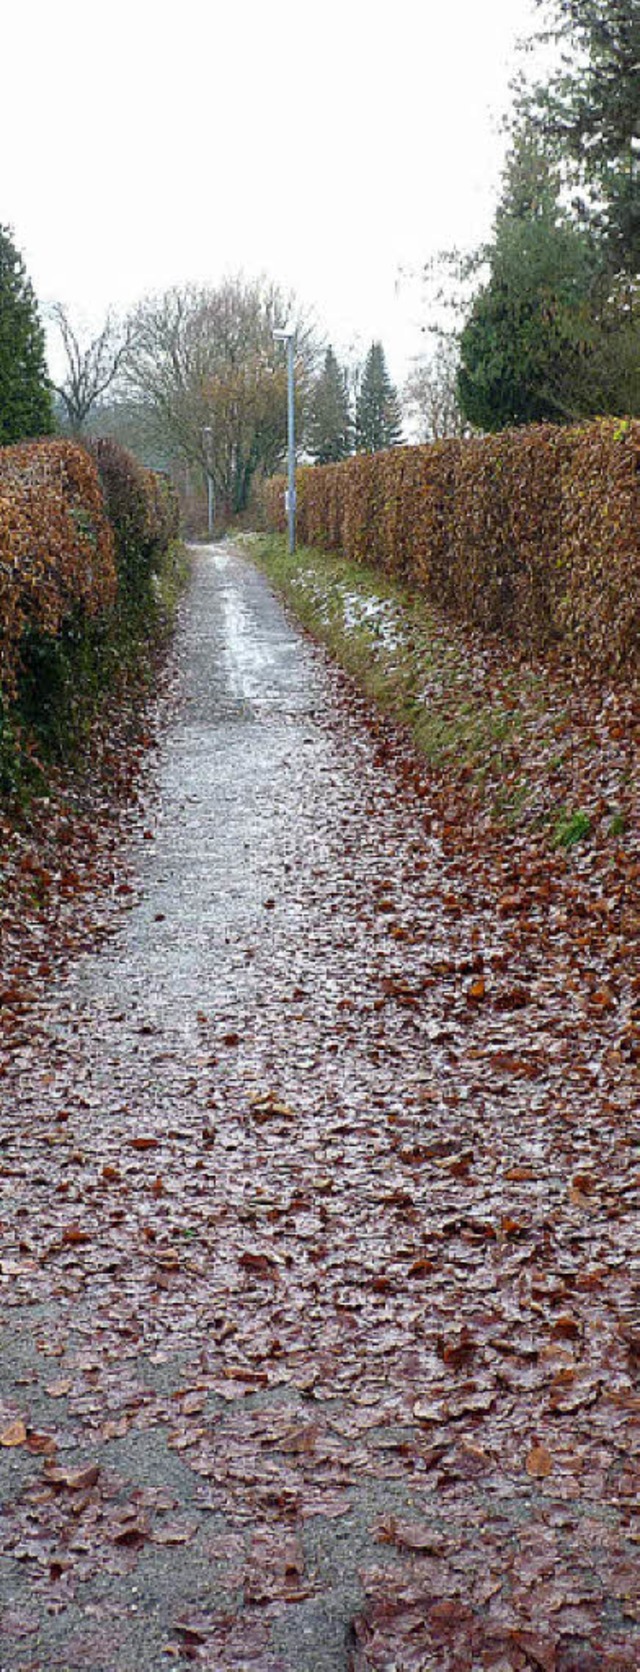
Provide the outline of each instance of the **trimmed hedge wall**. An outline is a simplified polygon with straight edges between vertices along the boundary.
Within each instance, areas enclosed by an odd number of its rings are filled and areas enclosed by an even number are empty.
[[[144,468],[116,442],[102,440],[87,446],[64,440],[50,439],[26,442],[0,449],[0,689],[9,700],[15,695],[21,648],[34,634],[54,640],[69,620],[90,620],[104,615],[118,600],[146,602],[149,584],[161,557],[178,533],[179,511],[177,497],[170,483]]]
[[[15,690],[21,640],[29,630],[56,637],[64,621],[77,611],[91,618],[113,603],[117,589],[114,537],[94,463],[81,445],[61,440],[23,442],[0,450],[0,686],[9,697]]]
[[[68,763],[81,756],[108,691],[115,692],[144,677],[163,634],[173,571],[170,548],[178,532],[178,502],[170,484],[139,465],[126,451],[110,441],[87,446],[68,441],[45,439],[0,449],[0,799],[19,798],[38,782],[44,760]]]
[[[569,428],[543,425],[511,430],[494,436],[358,455],[338,464],[303,468],[298,473],[298,530],[301,543],[337,552],[350,560],[365,561],[420,588],[433,603],[474,627],[503,634],[527,649],[544,649],[559,643],[596,671],[610,673],[638,666],[640,637],[640,421],[604,419]],[[284,478],[276,476],[262,486],[262,509],[269,528],[285,531]]]

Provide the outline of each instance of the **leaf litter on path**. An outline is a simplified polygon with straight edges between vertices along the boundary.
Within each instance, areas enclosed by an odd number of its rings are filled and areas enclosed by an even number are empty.
[[[0,1426],[4,1457],[24,1460],[4,1491],[2,1546],[12,1584],[0,1630],[7,1667],[34,1661],[33,1635],[57,1666],[47,1635],[55,1618],[64,1665],[108,1664],[109,1616],[94,1618],[91,1655],[72,1646],[114,1585],[120,1602],[117,1672],[172,1652],[218,1668],[347,1666],[355,1672],[548,1668],[550,1672],[631,1672],[638,1662],[637,1499],[632,1457],[640,1403],[632,1263],[635,1248],[638,982],[629,906],[625,941],[612,926],[588,867],[477,822],[459,792],[427,777],[403,741],[310,651],[314,747],[300,748],[291,769],[295,819],[276,773],[248,821],[257,900],[281,877],[278,911],[251,917],[221,894],[216,959],[203,958],[201,989],[190,1013],[155,999],[151,1016],[128,998],[117,941],[103,952],[84,991],[70,983],[35,989],[27,1025],[11,1030],[3,1060],[1,1131],[3,1363]],[[143,888],[154,912],[164,858],[146,844]],[[46,1410],[55,1412],[55,1456],[28,1455],[28,1434],[47,1434]],[[140,959],[145,943],[134,914],[124,934]],[[158,1562],[170,1564],[170,1599],[152,1577]],[[281,719],[266,717],[259,731],[266,754]],[[148,1598],[143,1650],[134,1591]]]

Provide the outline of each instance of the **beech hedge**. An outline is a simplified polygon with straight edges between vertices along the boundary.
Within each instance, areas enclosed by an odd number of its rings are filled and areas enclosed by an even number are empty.
[[[367,562],[423,591],[432,603],[473,627],[503,634],[526,650],[560,646],[599,674],[638,668],[640,635],[640,421],[607,418],[569,427],[537,425],[487,436],[357,455],[337,464],[302,468],[297,474],[298,530],[301,543],[336,552],[351,561]],[[285,531],[284,477],[274,477],[262,485],[262,512],[268,528]]]
[[[77,611],[92,618],[113,603],[117,590],[115,544],[95,464],[83,447],[65,440],[22,442],[0,450],[0,685],[8,697],[14,695],[21,640],[30,629],[55,638],[63,622]]]
[[[106,440],[85,445],[61,439],[47,439],[20,443],[0,449],[0,689],[10,701],[15,694],[21,646],[34,633],[54,640],[72,618],[89,621],[105,615],[120,599],[138,598],[144,606],[145,594],[161,556],[178,533],[178,501],[170,483],[144,468],[117,443]]]

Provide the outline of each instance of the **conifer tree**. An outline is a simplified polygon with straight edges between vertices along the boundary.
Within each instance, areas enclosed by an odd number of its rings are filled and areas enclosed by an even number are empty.
[[[326,352],[324,365],[316,381],[311,394],[308,436],[308,449],[315,462],[321,464],[338,461],[348,456],[352,450],[352,427],[346,374],[340,366],[333,350],[330,346]]]
[[[383,348],[381,342],[373,342],[365,360],[356,401],[356,450],[372,452],[398,445],[402,438],[402,422],[400,402],[387,370]]]
[[[522,90],[517,121],[527,118],[562,165],[565,177],[565,197],[572,193],[573,205],[606,255],[611,272],[631,274],[636,281],[640,260],[640,148],[637,141],[640,107],[640,7],[637,0],[535,0],[547,18],[547,27],[535,40],[555,40],[561,51],[560,65],[547,81]]]
[[[459,401],[469,423],[488,431],[541,421],[572,422],[594,414],[636,414],[640,400],[640,316],[635,288],[612,282],[599,243],[562,203],[560,173],[535,131],[524,125],[517,135],[504,172],[502,197],[496,215],[493,242],[484,251],[490,272],[475,297],[460,337]]]
[[[15,247],[8,228],[0,226],[0,445],[51,432],[53,428],[52,402],[45,361],[44,335],[32,286],[27,276],[22,258]]]

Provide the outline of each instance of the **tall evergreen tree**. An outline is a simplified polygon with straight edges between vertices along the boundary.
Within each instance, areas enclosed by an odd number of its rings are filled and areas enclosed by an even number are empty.
[[[373,342],[365,360],[356,400],[356,450],[372,452],[398,445],[402,439],[402,419],[399,399],[388,372],[381,342]]]
[[[8,228],[0,226],[0,444],[7,444],[25,438],[50,433],[53,428],[52,402],[46,367],[43,329],[40,322],[35,296],[21,257],[14,244]]]
[[[640,269],[640,147],[637,139],[640,110],[640,6],[637,0],[535,0],[549,21],[540,38],[555,41],[560,50],[559,69],[544,83],[522,88],[516,121],[520,123],[523,115],[533,125],[564,168],[565,184],[574,192],[574,207],[606,251],[610,270],[637,276]]]
[[[640,405],[639,311],[636,299],[606,271],[601,246],[561,203],[561,176],[536,133],[525,126],[516,138],[506,169],[492,242],[484,253],[489,267],[488,277],[476,294],[460,338],[459,400],[468,422],[486,431],[543,420],[564,422],[599,413],[634,413]]]
[[[353,428],[351,418],[346,374],[340,366],[333,350],[330,346],[326,352],[324,365],[311,391],[308,434],[308,449],[315,462],[321,464],[338,461],[348,456],[352,450]]]

